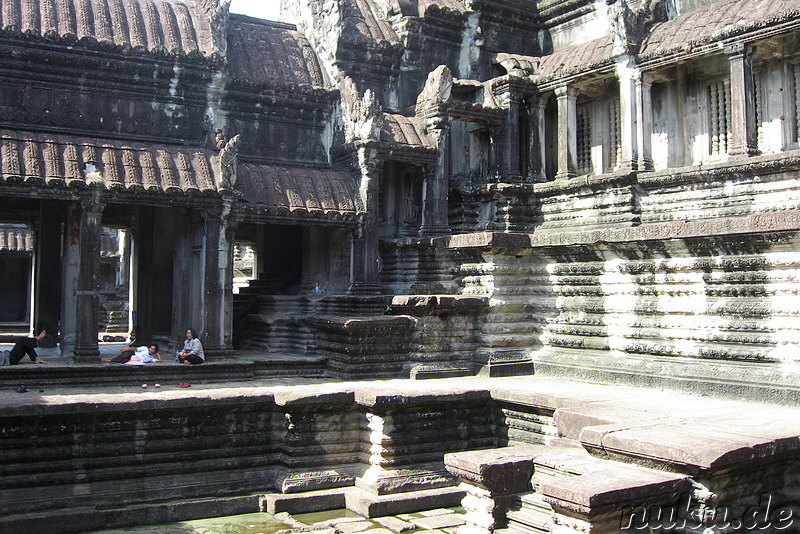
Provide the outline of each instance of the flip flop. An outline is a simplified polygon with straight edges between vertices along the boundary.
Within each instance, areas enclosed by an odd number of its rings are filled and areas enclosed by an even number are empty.
[[[16,388],[16,392],[21,393],[25,393],[29,391],[26,385],[21,385]]]
[[[182,388],[186,388],[191,387],[191,384],[189,383],[180,383],[179,382],[178,387]]]

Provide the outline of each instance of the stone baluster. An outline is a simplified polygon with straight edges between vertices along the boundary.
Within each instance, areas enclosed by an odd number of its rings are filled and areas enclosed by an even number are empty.
[[[563,86],[556,89],[555,93],[557,98],[558,110],[558,167],[556,179],[565,179],[577,176],[577,120],[576,109],[577,89],[567,86]]]
[[[82,199],[79,205],[80,216],[79,231],[80,238],[79,242],[80,260],[78,272],[75,346],[73,351],[75,363],[97,363],[99,356],[98,336],[99,326],[99,281],[102,215],[104,204],[100,201],[98,192],[94,192],[92,196]]]
[[[726,107],[731,106],[724,111],[726,118],[729,118],[729,125],[730,139],[728,139],[728,153],[732,156],[750,156],[758,153],[752,60],[751,61],[752,51],[746,44],[739,43],[726,47],[730,68],[730,102]]]

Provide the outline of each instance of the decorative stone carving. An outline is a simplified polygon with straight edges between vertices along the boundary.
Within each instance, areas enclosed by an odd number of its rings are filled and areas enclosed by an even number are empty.
[[[219,189],[227,191],[233,191],[237,180],[238,160],[238,153],[241,136],[239,133],[227,142],[220,152],[220,176]]]
[[[433,71],[429,73],[424,87],[417,99],[417,108],[422,108],[445,102],[449,100],[452,92],[453,82],[453,76],[446,65],[441,65]]]
[[[644,37],[645,37],[648,24],[653,21],[653,7],[657,0],[643,0],[638,7],[630,7],[628,0],[607,0],[609,27],[613,45],[613,55],[632,53],[637,53]]]
[[[363,140],[379,139],[380,134],[383,123],[383,116],[381,104],[375,94],[369,88],[361,95],[352,79],[346,77],[342,93],[345,122],[345,137],[348,142]]]

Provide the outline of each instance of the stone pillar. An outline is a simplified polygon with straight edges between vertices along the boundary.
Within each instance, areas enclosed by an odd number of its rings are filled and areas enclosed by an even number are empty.
[[[358,157],[359,168],[361,173],[360,185],[360,195],[365,208],[365,217],[359,228],[354,235],[352,256],[353,260],[350,292],[362,294],[378,294],[380,287],[379,270],[380,256],[378,246],[378,227],[379,207],[378,202],[379,196],[378,189],[382,175],[382,162],[378,161],[374,151],[360,147]]]
[[[77,289],[76,332],[73,353],[75,363],[97,363],[99,356],[98,338],[99,306],[99,274],[101,243],[102,213],[105,205],[100,201],[97,191],[91,197],[82,199],[79,206],[80,210],[79,237],[80,262],[78,272]]]
[[[207,354],[220,353],[232,349],[232,339],[230,333],[225,331],[225,323],[230,320],[231,313],[226,306],[226,296],[225,288],[233,284],[227,280],[232,277],[232,266],[229,262],[230,256],[230,248],[227,238],[226,231],[232,203],[231,199],[224,199],[219,209],[207,210],[204,215],[205,223],[205,236],[203,294],[202,308],[203,312],[204,335],[202,339],[204,350]]]
[[[450,139],[449,130],[449,122],[443,116],[437,116],[428,120],[429,132],[436,142],[438,148],[436,166],[432,169],[428,168],[424,175],[423,204],[422,222],[419,234],[423,236],[437,236],[449,234],[448,209],[448,196],[450,171],[449,150]]]
[[[546,153],[547,153],[545,132],[546,128],[546,113],[547,97],[543,96],[539,96],[534,102],[533,110],[532,147],[536,154],[531,160],[531,174],[535,182],[547,182],[546,169]]]
[[[639,156],[638,152],[639,142],[637,135],[640,127],[638,122],[639,112],[637,106],[639,100],[638,85],[640,78],[640,73],[636,67],[634,58],[626,55],[617,59],[617,73],[620,96],[620,118],[621,154],[619,165],[620,170],[624,171],[637,170]]]
[[[562,86],[555,90],[558,107],[558,168],[555,179],[567,179],[577,175],[577,122],[576,109],[577,89],[567,86]]]
[[[507,181],[518,181],[521,175],[520,170],[520,133],[519,129],[520,117],[521,95],[515,92],[510,92],[508,95],[509,105],[505,132],[506,134],[506,151],[505,158],[508,165],[505,172]]]
[[[225,284],[223,289],[224,301],[224,313],[222,321],[223,344],[226,350],[233,348],[233,317],[234,319],[233,309],[234,299],[233,290],[235,243],[235,236],[239,221],[233,217],[229,217],[227,225],[225,229],[225,239],[227,247],[226,261],[227,267],[225,277]]]
[[[466,523],[458,528],[457,534],[492,534],[495,530],[507,527],[507,513],[516,495],[531,491],[531,480],[534,469],[533,459],[547,449],[545,446],[527,445],[521,446],[453,453],[446,454],[444,458],[445,466],[449,472],[461,480],[460,488],[466,493],[461,505],[467,512],[465,516]]]
[[[731,139],[729,143],[728,154],[732,156],[748,156],[758,154],[758,147],[754,88],[751,55],[752,57],[752,49],[744,44],[739,43],[725,47],[730,63],[731,108],[731,123],[729,127]]]
[[[637,169],[641,171],[650,171],[654,170],[652,155],[652,143],[653,115],[651,95],[652,83],[652,76],[644,73],[640,73],[636,80],[637,107],[637,122],[638,128],[637,132],[638,152]]]

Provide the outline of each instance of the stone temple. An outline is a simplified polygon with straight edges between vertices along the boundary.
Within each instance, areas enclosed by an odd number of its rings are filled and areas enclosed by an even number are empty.
[[[0,532],[63,533],[258,510],[294,512],[346,508],[371,518],[462,505],[467,513],[458,534],[666,532],[800,532],[800,354],[800,2],[789,0],[282,0],[282,24],[229,13],[229,0],[0,0],[0,332],[6,340],[46,329],[63,362],[0,368]],[[99,364],[104,341],[159,342],[168,362],[138,367]],[[177,366],[170,357],[189,326],[198,330],[208,358],[203,366]],[[174,387],[138,392],[139,383],[158,381]]]

